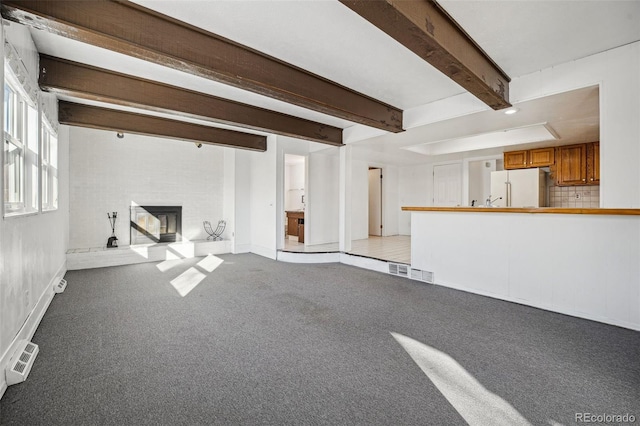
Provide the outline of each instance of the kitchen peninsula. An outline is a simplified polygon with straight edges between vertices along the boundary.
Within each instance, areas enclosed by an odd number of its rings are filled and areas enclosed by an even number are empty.
[[[411,211],[411,265],[413,269],[432,272],[436,284],[566,314],[629,328],[640,331],[640,209],[503,208],[481,207],[403,207],[402,211]]]

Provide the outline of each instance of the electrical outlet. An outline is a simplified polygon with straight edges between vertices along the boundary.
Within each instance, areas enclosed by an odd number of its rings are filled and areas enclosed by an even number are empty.
[[[580,193],[576,193],[575,196],[576,199],[581,199],[581,195]]]

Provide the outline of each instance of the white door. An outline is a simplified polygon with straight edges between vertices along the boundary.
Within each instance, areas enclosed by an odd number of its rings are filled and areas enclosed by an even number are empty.
[[[433,200],[434,206],[457,206],[461,205],[462,195],[462,167],[461,163],[434,166],[433,177]]]
[[[368,200],[369,208],[369,235],[378,236],[382,236],[382,170],[378,168],[373,169],[369,169],[369,202]]]

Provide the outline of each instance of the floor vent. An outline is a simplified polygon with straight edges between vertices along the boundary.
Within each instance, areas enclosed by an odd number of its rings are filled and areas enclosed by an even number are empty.
[[[392,263],[388,263],[389,270],[389,274],[407,277],[409,268],[408,265],[402,264]]]
[[[425,271],[417,269],[412,268],[410,278],[412,279],[421,281],[432,284],[434,283],[434,273],[430,271]]]
[[[67,285],[67,281],[63,278],[61,278],[59,282],[55,284],[54,283],[53,289],[55,293],[62,293],[65,289]]]
[[[6,379],[7,385],[11,385],[23,382],[25,381],[31,369],[39,350],[38,345],[26,340],[19,341],[19,343],[15,353],[11,360],[9,365],[6,369]]]

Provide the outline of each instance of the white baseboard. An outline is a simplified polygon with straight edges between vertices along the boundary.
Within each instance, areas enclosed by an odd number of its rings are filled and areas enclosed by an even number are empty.
[[[251,252],[255,254],[275,260],[277,259],[277,250],[272,249],[257,245],[252,245],[251,248]]]
[[[330,253],[313,253],[291,252],[277,251],[277,260],[290,263],[336,263],[340,262],[340,252]]]
[[[197,241],[186,241],[180,242],[130,246],[125,246],[111,249],[101,248],[68,250],[67,255],[68,270],[85,269],[161,261],[180,258],[192,258],[198,256],[205,256],[209,254],[222,254],[231,252],[231,240],[213,241],[199,240]]]
[[[348,253],[341,253],[340,260],[341,263],[366,269],[388,274],[388,261],[385,261],[361,256],[346,254]]]
[[[0,400],[7,389],[6,378],[4,373],[17,347],[20,340],[31,340],[35,333],[55,294],[53,290],[54,283],[66,274],[67,270],[66,262],[63,262],[50,281],[40,296],[37,303],[29,314],[25,322],[14,338],[8,348],[0,359]]]

